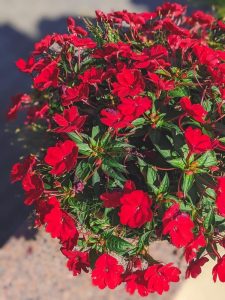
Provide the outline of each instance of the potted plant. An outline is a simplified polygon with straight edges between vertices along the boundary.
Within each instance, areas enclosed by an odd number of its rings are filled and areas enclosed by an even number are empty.
[[[14,118],[19,110],[26,109],[26,126],[48,134],[48,140],[44,141],[38,153],[30,155],[14,165],[11,174],[12,183],[21,180],[25,195],[25,204],[35,206],[35,226],[44,226],[46,231],[60,242],[62,252],[68,259],[67,265],[74,275],[90,271],[93,284],[102,289],[106,287],[113,289],[124,282],[127,291],[132,294],[136,289],[142,297],[154,292],[161,294],[169,290],[170,282],[179,282],[180,270],[176,265],[157,260],[148,250],[149,245],[157,241],[167,240],[175,247],[182,248],[187,265],[186,277],[197,277],[201,272],[201,268],[211,256],[215,261],[212,279],[225,282],[225,255],[221,256],[217,249],[218,245],[224,247],[225,201],[224,153],[225,147],[225,104],[225,54],[224,50],[225,24],[200,10],[186,17],[186,7],[173,3],[165,3],[153,12],[135,13],[124,11],[105,14],[97,10],[95,22],[84,20],[86,28],[78,26],[70,16],[67,21],[68,33],[48,35],[36,44],[28,60],[19,59],[16,64],[21,71],[29,74],[33,80],[30,94],[20,94],[15,97],[8,113],[8,118]]]

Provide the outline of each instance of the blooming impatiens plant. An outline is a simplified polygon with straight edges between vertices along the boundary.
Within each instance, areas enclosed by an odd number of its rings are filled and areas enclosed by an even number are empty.
[[[73,18],[68,18],[68,33],[48,35],[35,45],[34,49],[27,60],[19,59],[16,64],[21,71],[29,74],[32,80],[32,91],[28,94],[20,94],[12,98],[12,104],[8,112],[8,119],[15,118],[19,110],[25,110],[27,114],[25,125],[46,134],[38,153],[30,155],[14,165],[11,174],[12,182],[21,181],[25,194],[25,205],[33,205],[35,212],[35,226],[44,226],[46,231],[60,242],[62,254],[67,258],[68,269],[76,276],[82,272],[90,272],[93,284],[102,289],[108,286],[111,290],[124,283],[127,291],[132,294],[137,291],[142,297],[155,292],[159,294],[169,290],[171,282],[178,282],[181,271],[173,262],[166,263],[155,258],[148,248],[151,243],[166,240],[177,248],[182,248],[187,265],[186,277],[196,278],[201,272],[201,268],[211,258],[217,261],[212,271],[214,281],[219,280],[225,282],[225,257],[218,248],[225,248],[225,81],[225,23],[199,10],[190,16],[186,16],[186,7],[175,3],[165,3],[153,12],[131,13],[124,10],[106,14],[100,11],[96,11],[96,21],[84,20],[85,27],[78,26]]]

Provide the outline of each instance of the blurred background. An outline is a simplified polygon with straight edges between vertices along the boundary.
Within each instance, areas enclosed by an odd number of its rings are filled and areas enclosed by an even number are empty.
[[[38,233],[30,228],[31,210],[23,205],[23,197],[19,184],[11,185],[9,179],[10,168],[20,157],[28,153],[28,149],[24,147],[23,140],[15,142],[15,132],[23,123],[22,116],[15,122],[7,123],[5,115],[10,102],[10,97],[20,92],[25,92],[29,90],[30,83],[26,76],[18,71],[15,66],[15,62],[19,57],[26,58],[31,51],[34,43],[49,33],[57,32],[61,33],[66,32],[66,18],[71,15],[78,20],[85,16],[94,16],[95,9],[100,9],[106,12],[113,10],[149,11],[166,1],[159,0],[39,0],[0,0],[0,97],[1,101],[0,118],[0,160],[1,176],[0,181],[1,185],[0,192],[0,300],[43,300],[92,299],[92,298],[113,300],[119,297],[123,300],[131,298],[123,292],[123,288],[112,292],[107,290],[101,291],[91,287],[90,277],[86,276],[75,278],[65,268],[65,260],[59,252],[58,244],[41,231]],[[160,299],[181,300],[191,299],[206,300],[210,299],[214,296],[218,300],[224,300],[225,284],[213,284],[211,278],[211,271],[212,265],[208,265],[204,273],[196,280],[189,280],[173,287],[170,293],[162,297],[154,296],[148,297],[154,300]],[[177,0],[176,2],[189,5],[189,12],[198,9],[213,13],[220,17],[225,16],[225,0]],[[142,299],[136,295],[130,299]],[[28,139],[28,144],[35,142]],[[174,255],[168,251],[167,256]]]

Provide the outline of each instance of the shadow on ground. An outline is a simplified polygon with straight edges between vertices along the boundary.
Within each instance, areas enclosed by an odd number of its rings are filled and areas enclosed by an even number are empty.
[[[21,116],[15,121],[11,122],[7,122],[6,117],[6,112],[10,104],[10,97],[21,92],[29,92],[31,82],[28,76],[18,71],[15,65],[16,60],[21,57],[26,58],[32,50],[35,41],[39,40],[47,34],[54,32],[62,33],[66,33],[66,17],[61,18],[53,21],[46,20],[42,20],[39,25],[39,35],[36,39],[32,39],[16,30],[10,26],[6,25],[0,27],[0,38],[1,42],[0,47],[0,74],[2,74],[0,82],[0,99],[1,103],[0,118],[0,145],[1,149],[0,162],[1,169],[0,178],[1,185],[0,194],[0,248],[8,240],[11,235],[21,236],[22,234],[26,239],[34,238],[35,234],[34,230],[28,229],[32,226],[21,226],[25,220],[31,216],[32,208],[26,207],[23,203],[23,193],[20,184],[11,184],[9,176],[12,165],[19,160],[20,157],[28,154],[31,141],[28,136],[26,142],[28,149],[24,147],[25,143],[17,141],[15,130],[23,125],[23,117]],[[78,18],[77,23],[82,22]],[[31,219],[27,222],[31,225]]]

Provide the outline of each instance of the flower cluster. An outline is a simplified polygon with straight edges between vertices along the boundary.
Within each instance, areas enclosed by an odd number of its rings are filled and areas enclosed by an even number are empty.
[[[106,14],[100,11],[96,11],[96,23],[84,19],[85,27],[78,26],[73,18],[67,18],[68,33],[48,35],[35,45],[33,52],[27,60],[19,59],[16,64],[21,71],[31,76],[33,89],[29,94],[20,94],[12,98],[12,104],[8,112],[8,119],[14,119],[20,110],[26,110],[25,126],[49,134],[36,155],[32,154],[13,166],[11,174],[12,182],[21,181],[25,194],[25,204],[35,206],[35,226],[44,226],[47,232],[61,243],[61,251],[67,259],[67,267],[75,276],[83,272],[91,272],[93,284],[102,289],[106,287],[113,289],[124,282],[127,292],[133,294],[136,290],[142,297],[155,292],[159,294],[169,290],[170,283],[179,281],[180,271],[177,266],[156,260],[148,250],[149,243],[166,240],[177,248],[182,248],[187,265],[186,277],[196,278],[201,272],[202,266],[211,258],[218,261],[212,271],[214,281],[225,281],[225,255],[221,256],[217,249],[218,245],[225,248],[225,169],[224,165],[225,135],[225,23],[199,10],[190,16],[186,16],[186,7],[175,3],[165,3],[153,12],[133,13],[124,10]]]

